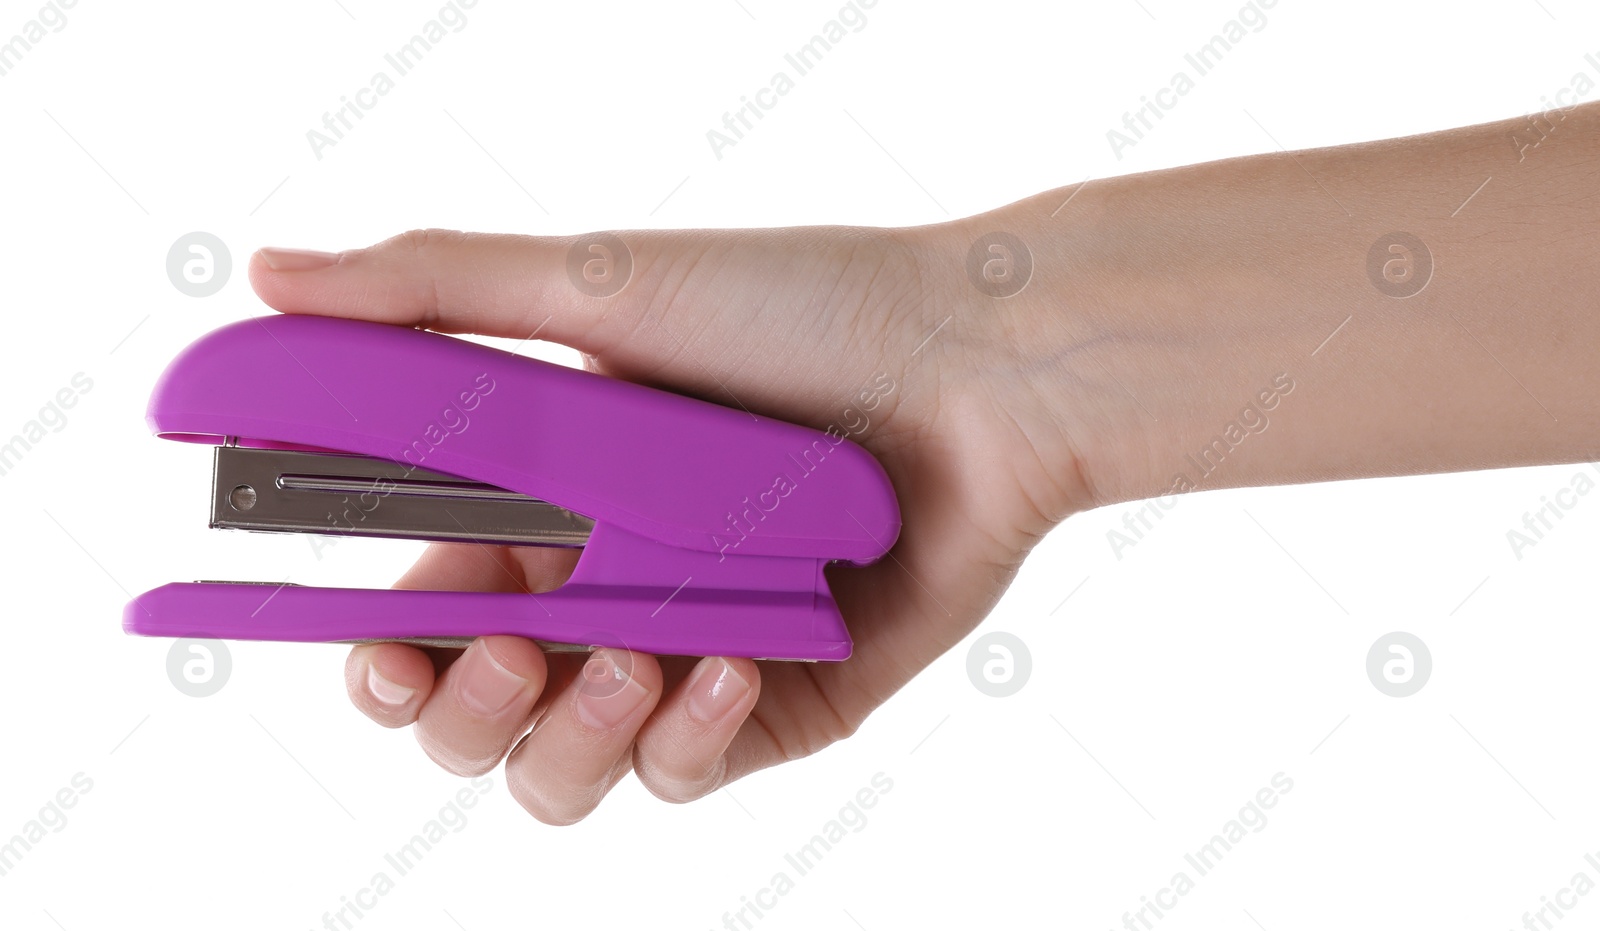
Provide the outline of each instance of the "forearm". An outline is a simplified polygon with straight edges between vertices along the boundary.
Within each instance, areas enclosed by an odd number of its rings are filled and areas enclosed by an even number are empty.
[[[1246,158],[1088,183],[1029,199],[963,224],[1014,232],[1034,251],[1034,278],[1017,298],[995,302],[994,313],[1019,338],[1021,376],[1047,383],[1059,440],[1045,458],[1070,450],[1084,476],[1088,506],[1190,490],[1600,459],[1600,377],[1594,373],[1600,341],[1600,196],[1600,110],[1590,105],[1533,128],[1523,119],[1392,141]],[[1393,231],[1411,234],[1431,256],[1432,274],[1420,291],[1427,255],[1382,251],[1368,267],[1374,244]]]

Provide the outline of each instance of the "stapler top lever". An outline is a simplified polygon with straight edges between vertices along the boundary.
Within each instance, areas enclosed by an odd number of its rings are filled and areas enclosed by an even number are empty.
[[[169,365],[152,395],[147,421],[159,437],[216,445],[210,526],[268,531],[398,537],[486,544],[583,546],[576,568],[562,588],[539,594],[376,590],[204,582],[168,584],[137,597],[124,609],[124,629],[140,635],[325,642],[394,640],[453,645],[487,634],[515,634],[558,648],[618,647],[662,654],[729,655],[792,660],[843,660],[852,645],[822,572],[831,561],[865,565],[887,553],[901,522],[892,487],[878,462],[849,439],[425,331],[331,318],[275,316],[232,323],[194,342]]]

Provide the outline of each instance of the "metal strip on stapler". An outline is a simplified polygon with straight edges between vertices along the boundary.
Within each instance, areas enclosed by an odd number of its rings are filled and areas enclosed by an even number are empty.
[[[222,445],[215,450],[210,527],[217,528],[525,545],[583,546],[593,527],[593,520],[542,500],[473,481],[374,458]]]

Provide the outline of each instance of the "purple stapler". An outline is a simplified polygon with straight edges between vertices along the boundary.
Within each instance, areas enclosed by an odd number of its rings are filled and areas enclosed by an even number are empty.
[[[173,360],[155,387],[146,418],[158,437],[215,445],[210,527],[512,545],[583,547],[568,583],[540,594],[379,590],[220,582],[172,583],[138,596],[124,609],[124,630],[148,636],[315,642],[401,641],[462,646],[478,635],[509,634],[532,638],[551,649],[624,648],[660,654],[723,655],[802,661],[847,659],[852,644],[822,570],[832,562],[866,565],[886,554],[901,529],[897,503],[886,473],[868,453],[836,432],[821,432],[421,330],[339,319],[285,315],[238,321],[200,338]]]

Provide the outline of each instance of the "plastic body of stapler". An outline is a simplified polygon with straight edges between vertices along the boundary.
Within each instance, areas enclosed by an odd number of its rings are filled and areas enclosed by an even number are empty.
[[[201,338],[178,355],[158,381],[146,417],[157,436],[215,446],[211,527],[453,541],[469,544],[583,546],[567,583],[544,593],[379,590],[220,582],[174,583],[141,594],[124,609],[123,629],[138,635],[311,642],[400,641],[461,646],[480,635],[509,634],[531,638],[552,649],[615,647],[669,655],[724,655],[802,661],[847,659],[852,643],[823,573],[830,562],[864,565],[883,557],[899,535],[900,517],[892,486],[877,460],[837,430],[823,432],[417,329],[339,319],[286,315],[236,321]]]

